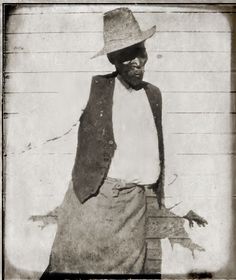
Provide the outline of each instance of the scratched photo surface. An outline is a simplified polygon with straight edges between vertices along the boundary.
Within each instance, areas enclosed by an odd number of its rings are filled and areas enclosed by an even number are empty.
[[[163,109],[162,116],[165,152],[165,208],[159,210],[155,194],[150,190],[146,191],[147,212],[146,233],[147,251],[143,273],[159,273],[171,275],[183,275],[195,272],[216,273],[225,269],[231,257],[233,222],[232,218],[233,170],[235,159],[235,132],[233,128],[235,121],[235,110],[233,76],[231,72],[232,30],[234,15],[230,7],[217,8],[216,6],[152,5],[65,5],[29,5],[21,4],[7,8],[5,28],[5,85],[4,89],[5,191],[5,271],[6,279],[38,279],[48,266],[50,253],[57,229],[57,213],[68,189],[76,154],[78,129],[81,115],[88,101],[92,76],[108,74],[116,69],[108,60],[106,55],[91,59],[103,46],[103,14],[110,10],[126,6],[132,11],[142,30],[146,30],[156,24],[157,30],[153,37],[147,40],[145,44],[148,55],[145,71],[144,80],[158,87],[162,94]]]

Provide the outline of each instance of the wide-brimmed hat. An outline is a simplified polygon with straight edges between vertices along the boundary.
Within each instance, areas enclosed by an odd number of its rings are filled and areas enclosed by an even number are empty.
[[[91,58],[110,53],[118,50],[123,49],[141,42],[151,37],[155,33],[156,29],[155,25],[149,29],[145,31],[141,30],[138,23],[133,14],[131,10],[127,8],[119,8],[109,11],[104,14],[104,45],[103,49]]]

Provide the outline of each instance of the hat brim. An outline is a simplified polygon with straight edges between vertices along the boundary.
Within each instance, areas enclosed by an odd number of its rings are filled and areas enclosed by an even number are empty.
[[[120,50],[128,47],[139,43],[153,36],[156,31],[156,25],[153,26],[153,27],[145,31],[142,31],[142,34],[137,37],[126,39],[121,40],[117,40],[116,42],[113,41],[109,44],[103,47],[103,49],[93,56],[90,58],[94,58],[103,55]]]

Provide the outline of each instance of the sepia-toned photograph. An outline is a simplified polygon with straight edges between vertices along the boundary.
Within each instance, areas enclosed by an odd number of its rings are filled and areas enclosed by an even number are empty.
[[[236,138],[235,35],[235,5],[179,4],[126,4],[122,2],[112,4],[54,4],[26,4],[6,4],[2,5],[3,27],[3,84],[2,107],[3,128],[3,273],[4,279],[93,279],[145,277],[176,279],[236,279],[235,216],[236,181],[235,174]]]

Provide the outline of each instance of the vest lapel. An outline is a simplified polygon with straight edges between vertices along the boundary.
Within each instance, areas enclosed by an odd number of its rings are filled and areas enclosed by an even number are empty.
[[[158,111],[160,104],[157,95],[155,93],[154,89],[150,88],[151,87],[147,84],[145,84],[144,89],[146,93],[151,108],[155,123],[157,130],[158,128]]]

